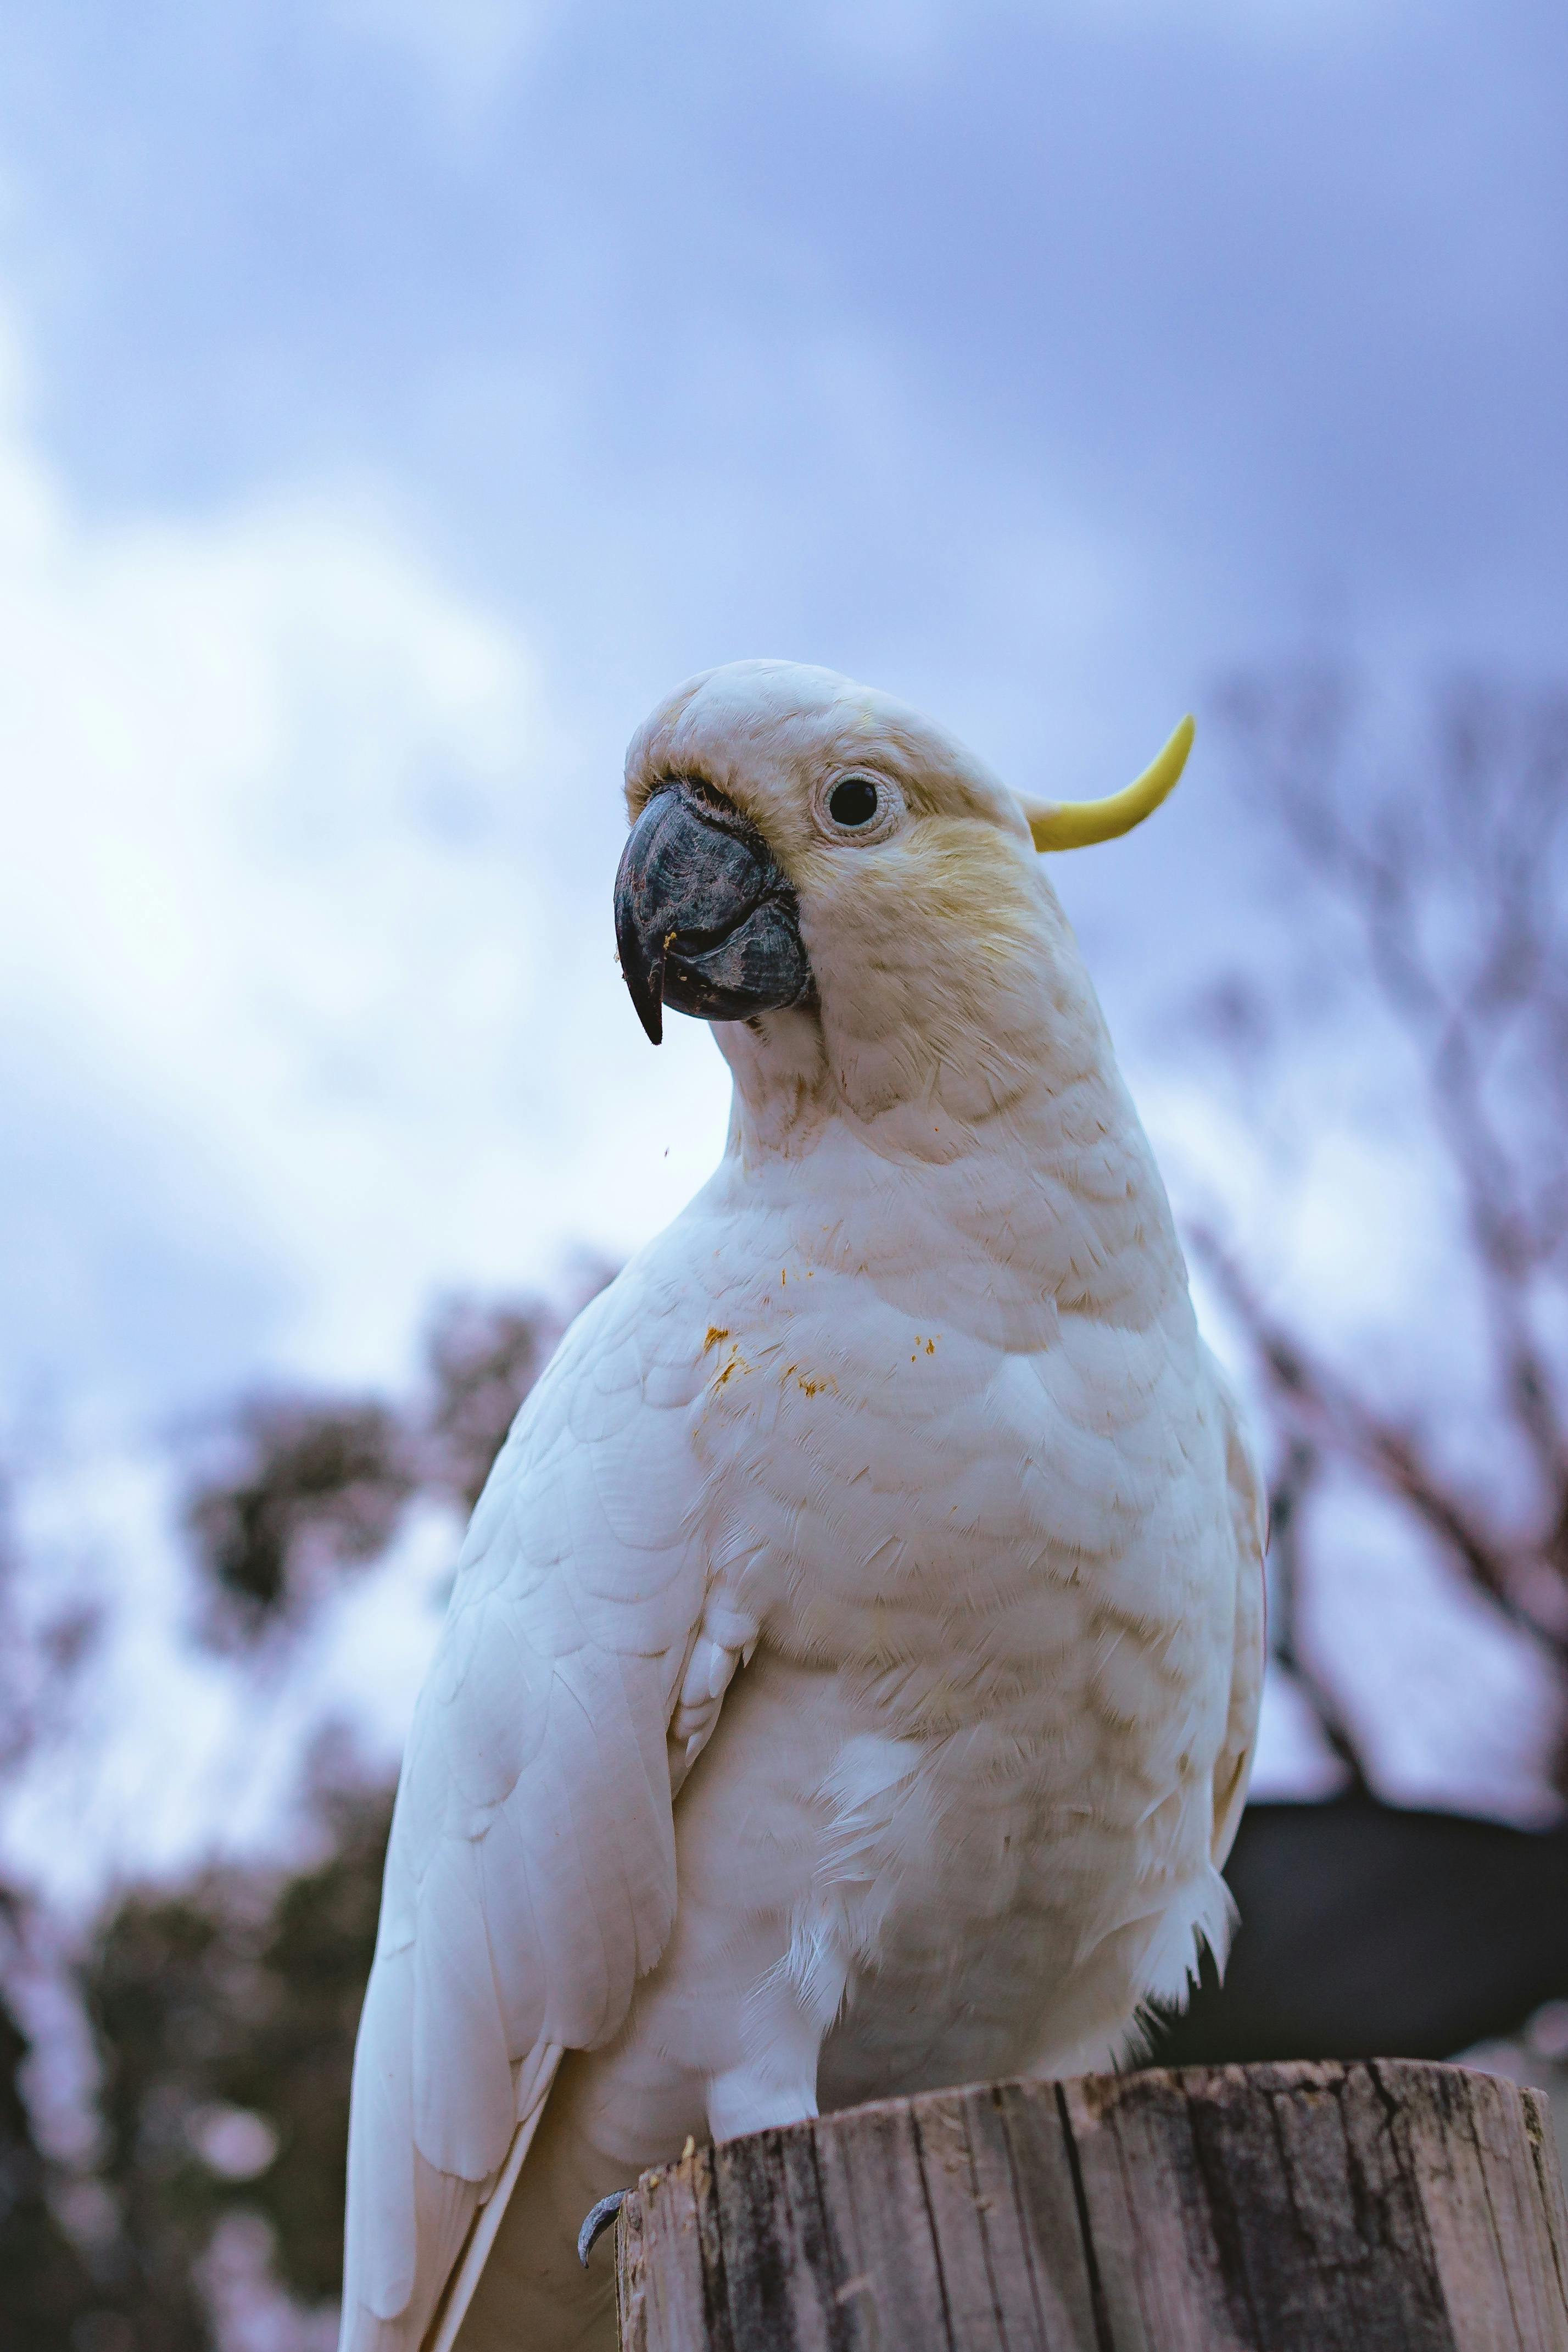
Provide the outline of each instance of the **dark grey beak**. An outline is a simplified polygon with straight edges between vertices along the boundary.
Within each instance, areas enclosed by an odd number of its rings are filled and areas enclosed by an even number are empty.
[[[628,838],[617,875],[614,897],[616,930],[622,970],[637,1013],[652,1043],[661,1043],[663,1004],[712,1021],[734,1021],[805,1003],[812,994],[811,971],[800,936],[797,901],[764,837],[733,805],[706,785],[682,779],[662,785],[643,807]]]

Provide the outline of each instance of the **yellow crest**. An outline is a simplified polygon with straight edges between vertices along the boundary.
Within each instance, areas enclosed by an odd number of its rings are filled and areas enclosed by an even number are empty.
[[[1135,781],[1118,793],[1100,800],[1055,803],[1024,799],[1023,805],[1036,848],[1040,852],[1067,850],[1110,840],[1127,833],[1155,811],[1174,788],[1184,769],[1194,737],[1196,723],[1190,714],[1180,721],[1159,755]]]

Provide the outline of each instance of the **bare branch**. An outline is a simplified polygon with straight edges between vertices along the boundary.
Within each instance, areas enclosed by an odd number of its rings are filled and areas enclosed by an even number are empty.
[[[1301,1583],[1301,1521],[1303,1504],[1319,1470],[1318,1450],[1299,1434],[1291,1441],[1270,1493],[1270,1552],[1271,1585],[1269,1616],[1270,1648],[1275,1660],[1308,1698],[1329,1746],[1351,1777],[1352,1790],[1364,1794],[1369,1780],[1358,1740],[1336,1693],[1301,1643],[1299,1601]]]
[[[1207,1268],[1245,1333],[1290,1425],[1326,1454],[1352,1461],[1403,1501],[1514,1625],[1568,1667],[1568,1641],[1519,1595],[1516,1551],[1499,1545],[1466,1502],[1442,1481],[1409,1433],[1380,1414],[1346,1378],[1327,1365],[1302,1339],[1270,1314],[1236,1260],[1211,1229],[1201,1225],[1188,1229],[1190,1246]]]
[[[1487,1329],[1496,1403],[1534,1465],[1545,1556],[1568,1581],[1568,1408],[1538,1317],[1542,1283],[1562,1287],[1568,1254],[1568,924],[1555,857],[1568,807],[1568,695],[1527,697],[1480,680],[1460,681],[1437,698],[1430,754],[1376,765],[1363,699],[1351,681],[1318,672],[1299,679],[1255,678],[1231,692],[1225,707],[1267,785],[1270,808],[1321,900],[1359,933],[1376,994],[1411,1051],[1434,1135],[1462,1202],[1470,1271]],[[1384,1470],[1491,1591],[1504,1544],[1475,1544],[1474,1513],[1458,1510],[1414,1434],[1385,1428],[1374,1446]]]

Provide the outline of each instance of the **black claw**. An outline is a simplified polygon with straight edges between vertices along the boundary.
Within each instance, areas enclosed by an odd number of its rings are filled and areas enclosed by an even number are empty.
[[[582,2267],[586,2269],[591,2249],[598,2239],[615,2219],[629,2191],[625,2189],[618,2189],[599,2200],[591,2210],[581,2224],[577,2242],[578,2257]]]

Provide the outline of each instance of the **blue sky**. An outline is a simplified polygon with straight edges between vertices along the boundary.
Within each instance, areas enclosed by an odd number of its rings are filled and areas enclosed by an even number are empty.
[[[0,895],[0,1067],[11,1137],[0,1179],[0,1393],[13,1416],[61,1395],[135,1419],[271,1370],[361,1380],[395,1372],[432,1292],[547,1274],[576,1240],[616,1253],[664,1221],[717,1150],[725,1088],[708,1041],[687,1024],[653,1057],[617,990],[608,939],[622,747],[652,699],[695,667],[758,651],[829,662],[931,707],[1026,789],[1111,788],[1237,663],[1327,643],[1405,673],[1458,656],[1536,671],[1559,660],[1568,583],[1568,24],[1542,0],[1475,8],[1342,0],[903,0],[760,8],[232,0],[126,10],[85,4],[0,10],[0,741],[14,856]],[[1134,1062],[1159,1076],[1149,1022],[1233,929],[1245,863],[1214,767],[1201,758],[1159,833],[1072,866],[1061,883]]]

